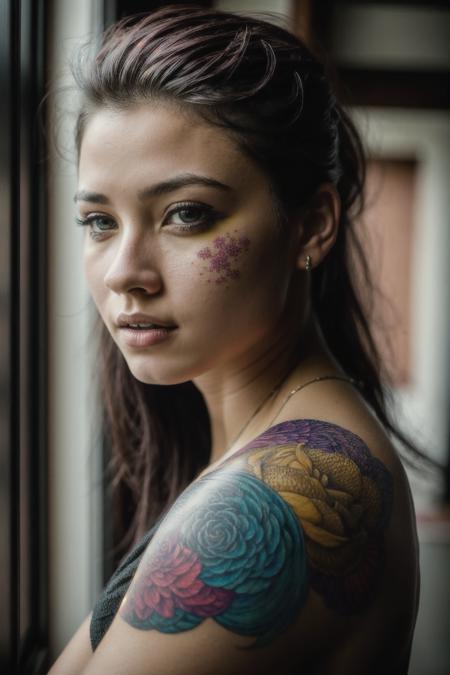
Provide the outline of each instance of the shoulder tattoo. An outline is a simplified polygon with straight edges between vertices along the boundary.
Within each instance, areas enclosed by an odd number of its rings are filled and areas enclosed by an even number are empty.
[[[137,628],[173,633],[192,629],[208,617],[237,634],[256,637],[252,647],[265,644],[284,631],[300,612],[310,589],[320,594],[328,608],[343,614],[359,613],[371,602],[382,574],[384,532],[390,515],[392,499],[392,479],[384,465],[372,455],[362,439],[341,427],[313,420],[298,420],[277,425],[243,449],[237,462],[231,462],[193,483],[177,500],[148,548],[119,611],[122,618]]]

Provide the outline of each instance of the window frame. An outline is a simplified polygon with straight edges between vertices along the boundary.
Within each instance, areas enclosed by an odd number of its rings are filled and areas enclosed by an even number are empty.
[[[47,296],[46,251],[47,246],[44,145],[40,122],[45,110],[43,105],[45,70],[45,4],[38,0],[2,1],[0,5],[1,81],[3,94],[0,104],[0,120],[2,125],[0,161],[2,210],[0,260],[1,334],[0,367],[2,415],[0,419],[1,459],[2,466],[0,547],[3,559],[1,588],[6,620],[2,621],[0,631],[2,672],[45,673],[48,644],[48,630],[47,475]]]

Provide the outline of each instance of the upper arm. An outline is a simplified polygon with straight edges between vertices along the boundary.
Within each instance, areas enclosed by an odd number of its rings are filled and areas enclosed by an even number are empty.
[[[90,640],[89,629],[92,612],[82,623],[74,635],[50,670],[48,675],[74,675],[82,672],[92,656],[92,650]]]
[[[279,666],[294,645],[300,658],[304,650],[291,630],[305,609],[309,593],[312,589],[333,612],[360,612],[369,601],[381,568],[378,533],[385,527],[388,474],[369,454],[364,454],[359,463],[342,452],[310,447],[300,443],[285,443],[251,450],[229,466],[211,473],[194,483],[174,505],[146,551],[119,612],[85,672],[90,674],[103,672],[135,675],[164,674],[238,673],[282,671]]]

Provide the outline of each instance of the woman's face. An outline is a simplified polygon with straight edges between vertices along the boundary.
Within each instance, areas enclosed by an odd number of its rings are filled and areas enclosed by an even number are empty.
[[[92,297],[105,324],[136,378],[145,383],[172,384],[194,379],[213,369],[242,369],[278,339],[286,328],[286,317],[293,312],[298,316],[301,307],[292,307],[292,288],[297,282],[296,255],[287,232],[277,224],[268,180],[258,166],[243,154],[227,134],[194,115],[181,112],[173,106],[144,103],[123,111],[101,109],[90,118],[81,144],[77,195],[78,217],[87,224],[84,248],[85,273]],[[146,329],[128,328],[119,325],[119,315],[141,313],[149,317],[138,322],[157,325]]]

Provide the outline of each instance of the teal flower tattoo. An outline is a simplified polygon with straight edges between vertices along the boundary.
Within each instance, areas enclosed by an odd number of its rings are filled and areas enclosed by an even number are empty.
[[[282,632],[293,620],[304,602],[307,588],[307,566],[302,531],[292,510],[277,493],[249,473],[234,473],[208,476],[194,483],[179,499],[172,510],[160,545],[154,541],[146,559],[144,569],[121,609],[121,616],[134,627],[142,629],[156,629],[162,632],[171,633],[192,629],[209,616],[224,627],[239,634],[256,637],[253,647],[265,644]],[[201,493],[204,486],[207,490],[208,497],[195,500],[195,493]]]

